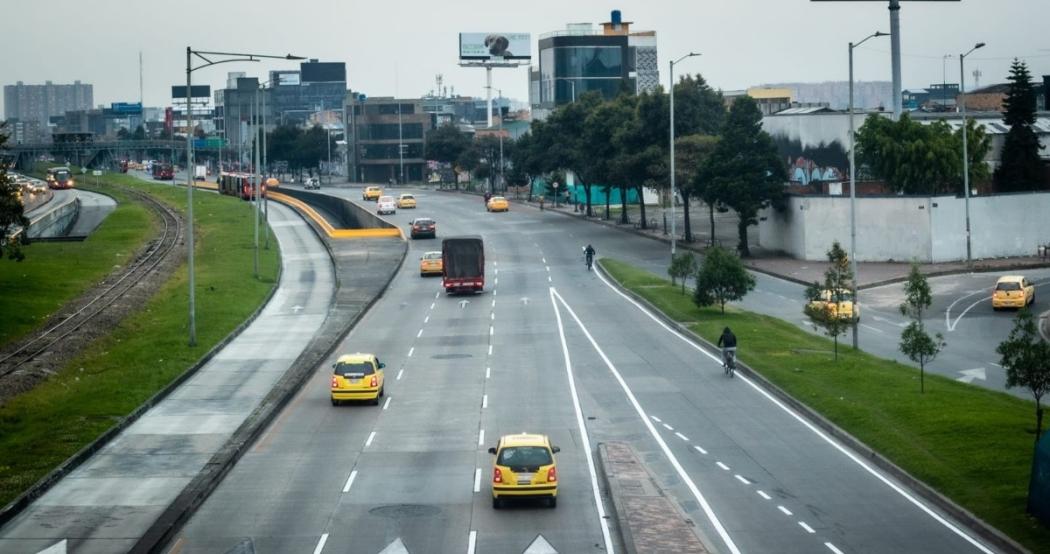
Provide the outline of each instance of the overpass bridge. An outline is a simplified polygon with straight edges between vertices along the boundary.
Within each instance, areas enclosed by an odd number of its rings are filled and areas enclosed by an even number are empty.
[[[27,170],[42,157],[49,156],[87,168],[100,168],[114,165],[117,160],[150,158],[163,159],[174,159],[185,155],[186,140],[152,140],[94,141],[90,140],[67,142],[27,143],[10,145],[0,152],[0,159],[5,159],[12,167]],[[223,156],[236,154],[235,148],[195,144],[194,152],[218,156],[221,150]]]

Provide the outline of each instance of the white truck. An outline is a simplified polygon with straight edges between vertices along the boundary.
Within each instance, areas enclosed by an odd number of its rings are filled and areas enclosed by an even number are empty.
[[[194,169],[194,179],[198,181],[205,181],[207,177],[207,167],[204,165],[196,165]]]

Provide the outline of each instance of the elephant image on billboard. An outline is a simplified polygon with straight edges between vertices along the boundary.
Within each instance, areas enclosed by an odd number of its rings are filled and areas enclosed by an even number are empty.
[[[529,60],[531,56],[531,37],[529,33],[500,33],[460,33],[460,59],[465,60]]]

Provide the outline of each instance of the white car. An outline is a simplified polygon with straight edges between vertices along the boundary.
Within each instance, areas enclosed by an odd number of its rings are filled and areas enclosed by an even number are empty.
[[[395,199],[391,196],[381,196],[377,202],[377,214],[392,214],[396,213],[396,204]]]

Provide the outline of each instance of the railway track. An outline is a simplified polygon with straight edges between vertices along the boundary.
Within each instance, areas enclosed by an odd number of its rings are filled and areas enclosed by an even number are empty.
[[[31,361],[44,357],[57,345],[104,314],[111,306],[152,272],[180,243],[183,230],[182,220],[174,210],[148,195],[125,187],[119,187],[125,192],[140,199],[160,216],[163,226],[160,236],[152,240],[133,262],[111,275],[93,291],[94,296],[79,299],[83,304],[76,307],[75,311],[64,315],[62,320],[25,338],[16,349],[0,356],[0,380],[28,371],[39,371],[26,365]]]

